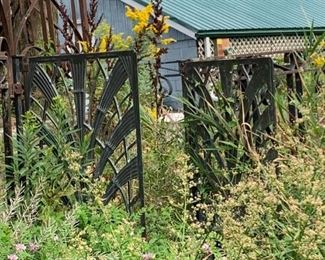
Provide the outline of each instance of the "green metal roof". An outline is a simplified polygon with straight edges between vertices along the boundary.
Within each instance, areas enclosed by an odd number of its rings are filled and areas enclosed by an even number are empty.
[[[164,12],[171,17],[170,19],[194,31],[198,37],[210,36],[213,37],[225,37],[259,35],[293,34],[305,32],[314,23],[315,33],[325,32],[325,0],[163,0]],[[149,0],[135,0],[142,4],[150,2]]]

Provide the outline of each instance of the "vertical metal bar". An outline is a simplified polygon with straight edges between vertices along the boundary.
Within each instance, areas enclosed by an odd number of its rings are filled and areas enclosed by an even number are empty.
[[[222,63],[224,64],[220,64],[219,68],[220,72],[221,85],[224,95],[228,98],[232,98],[233,96],[233,87],[231,74],[228,72],[232,70],[232,65],[229,63]]]
[[[86,97],[85,93],[86,69],[86,60],[80,57],[76,57],[73,59],[71,59],[72,76],[73,82],[73,89],[76,108],[77,126],[77,130],[79,134],[80,141],[81,143],[84,137],[85,127],[84,127],[86,111]]]
[[[45,45],[45,49],[49,48],[48,47],[48,38],[47,27],[46,25],[47,23],[44,11],[44,3],[43,1],[45,0],[39,0],[39,4],[41,20],[41,24],[42,30],[43,38]]]
[[[296,119],[296,109],[294,105],[292,103],[294,96],[295,91],[294,84],[294,78],[293,73],[288,73],[286,77],[287,84],[288,98],[287,96],[288,102],[289,119],[290,123],[294,123]],[[290,65],[289,64],[291,70],[295,68],[295,66],[293,63],[292,55],[290,52],[289,54],[285,54],[285,62],[289,63]]]
[[[53,17],[52,12],[51,4],[51,0],[45,0],[46,2],[47,16],[49,29],[50,39],[52,41],[51,43],[55,48],[55,33]]]
[[[88,18],[87,7],[86,0],[80,0],[79,2],[80,14],[82,26],[83,39],[86,40],[90,40],[89,37],[88,33],[89,31],[89,25]]]
[[[21,139],[20,132],[21,134],[22,126],[22,97],[23,93],[22,86],[20,83],[20,75],[21,69],[22,69],[20,60],[17,57],[13,59],[13,70],[14,90],[14,102],[15,112],[16,126],[17,140],[20,141]],[[19,182],[22,187],[26,186],[27,177],[25,176],[20,176],[19,178]],[[22,168],[23,166],[22,160],[20,160],[19,167]],[[21,154],[20,151],[16,151],[19,157],[21,158]]]
[[[77,25],[77,18],[76,13],[75,0],[70,0],[71,2],[71,8],[72,20],[75,25],[76,27]]]
[[[16,124],[16,128],[17,134],[19,134],[22,122],[22,95],[23,93],[22,86],[20,83],[19,75],[21,70],[20,61],[18,58],[14,58],[16,59],[13,59],[13,65],[14,71],[13,69],[14,76],[13,74],[15,86],[14,89],[14,98],[15,110]]]
[[[12,58],[8,55],[6,64],[7,66],[7,87],[3,87],[1,90],[2,103],[3,123],[3,137],[4,143],[5,163],[6,166],[12,165],[13,146],[12,145],[12,133],[11,110],[11,99],[9,89],[12,84]],[[8,191],[10,193],[14,192],[15,187],[14,184],[14,178],[13,173],[10,168],[6,168],[6,182],[9,187]],[[9,199],[11,194],[8,194],[8,201]]]
[[[299,72],[295,74],[295,78],[296,92],[296,96],[299,101],[301,101],[302,100],[303,90],[302,80],[300,72]],[[302,116],[301,112],[297,109],[297,114],[298,118],[301,118]]]
[[[139,108],[140,106],[139,102],[138,83],[137,62],[137,58],[135,53],[132,53],[131,58],[131,64],[132,72],[130,75],[130,82],[133,98],[133,102],[134,102],[133,106],[135,111],[136,132],[137,146],[137,163],[138,167],[139,189],[139,193],[140,207],[143,208],[145,204],[144,199],[144,182],[143,171],[142,152],[141,137],[140,114]],[[145,215],[143,212],[141,215],[141,224],[145,229]],[[144,229],[143,235],[147,234],[146,233],[146,230]]]
[[[23,0],[19,0],[20,14],[20,15],[22,19],[25,15],[26,10],[25,9],[24,2]],[[28,36],[26,22],[23,28],[23,33],[25,40],[26,44],[28,41]]]
[[[296,92],[295,92],[297,100],[300,101],[302,100],[303,90],[303,83],[302,76],[299,70],[299,69],[301,65],[298,61],[297,56],[297,54],[293,54],[294,61],[295,65],[295,69],[299,72],[295,73],[295,88]],[[303,117],[302,116],[301,112],[300,112],[297,107],[296,111],[298,119],[299,118]]]
[[[31,73],[30,71],[35,69],[31,66],[29,66],[29,62],[28,58],[24,57],[22,57],[22,71],[24,88],[23,99],[24,100],[23,107],[23,114],[26,113],[29,108],[29,90],[32,84],[30,83],[32,83],[29,77],[29,76]]]

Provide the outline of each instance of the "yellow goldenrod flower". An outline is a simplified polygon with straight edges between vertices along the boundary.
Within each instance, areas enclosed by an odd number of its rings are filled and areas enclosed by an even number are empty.
[[[111,42],[114,47],[114,49],[120,50],[124,50],[129,48],[132,43],[132,38],[130,37],[125,38],[127,39],[123,39],[122,35],[124,35],[121,33],[119,34],[113,35],[112,38]]]
[[[157,120],[157,111],[156,107],[152,107],[149,111],[149,115],[152,120],[155,121]]]
[[[153,11],[153,7],[151,3],[141,10],[136,8],[132,9],[131,8],[127,6],[126,9],[126,13],[125,13],[127,17],[134,21],[139,22],[148,22],[149,18]]]
[[[325,65],[325,57],[321,55],[314,55],[316,56],[312,57],[312,61],[315,66],[319,69],[322,69]]]
[[[149,54],[150,54],[151,57],[155,57],[156,53],[157,54],[159,50],[160,49],[153,44],[150,44],[147,49]]]
[[[130,19],[132,20],[136,20],[137,19],[137,15],[136,15],[135,11],[134,11],[128,6],[126,6],[126,11],[125,15]]]
[[[140,25],[135,25],[133,29],[134,32],[138,34],[142,31],[142,29]]]
[[[125,40],[127,45],[130,46],[131,46],[133,42],[133,38],[131,36],[127,36],[127,38]]]
[[[131,8],[127,6],[126,9],[126,13],[125,13],[127,17],[136,23],[133,29],[134,32],[138,34],[145,30],[148,26],[150,18],[151,15],[153,11],[153,7],[151,3],[141,10],[136,8],[132,9]]]
[[[162,28],[162,32],[164,33],[168,33],[169,32],[170,26],[165,22]]]
[[[148,25],[148,24],[144,22],[140,22],[134,26],[133,31],[138,34],[146,30],[146,29]]]
[[[155,52],[154,55],[155,56],[157,56],[161,50],[162,49],[157,47]]]
[[[142,22],[146,22],[146,23],[148,22],[153,11],[153,7],[152,4],[150,4],[146,6],[141,13],[141,20]]]
[[[325,40],[323,40],[320,45],[321,48],[324,49],[325,49]]]
[[[176,40],[172,38],[167,38],[165,39],[164,39],[160,42],[164,45],[168,45],[172,43],[176,42]]]
[[[86,53],[90,52],[90,47],[88,42],[86,41],[81,41],[77,42],[81,45],[82,52]]]
[[[103,52],[107,51],[108,43],[108,41],[107,36],[103,36],[105,37],[101,38],[98,46],[98,52]]]

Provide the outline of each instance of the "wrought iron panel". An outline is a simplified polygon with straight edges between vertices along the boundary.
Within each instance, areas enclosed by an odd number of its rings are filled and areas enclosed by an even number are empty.
[[[225,181],[230,181],[217,176],[218,169],[231,169],[236,166],[236,161],[249,159],[239,149],[240,139],[244,139],[244,145],[243,150],[257,150],[266,148],[268,139],[266,134],[271,134],[274,129],[276,121],[274,96],[275,92],[273,81],[273,61],[269,58],[259,58],[255,59],[219,60],[188,61],[181,64],[183,87],[185,120],[186,124],[186,137],[188,145],[188,151],[194,164],[215,188]]]
[[[136,206],[143,207],[144,201],[142,159],[140,126],[137,71],[137,61],[134,52],[126,51],[118,52],[91,54],[77,54],[46,57],[35,57],[29,58],[29,71],[25,91],[25,112],[30,111],[35,115],[42,126],[40,133],[44,138],[44,143],[55,147],[58,141],[53,131],[59,127],[54,117],[52,106],[56,98],[60,97],[64,100],[68,107],[64,121],[64,128],[68,133],[65,142],[76,146],[88,141],[87,161],[94,163],[93,178],[105,177],[109,182],[103,196],[105,204],[113,199],[124,202],[127,211],[132,212]]]

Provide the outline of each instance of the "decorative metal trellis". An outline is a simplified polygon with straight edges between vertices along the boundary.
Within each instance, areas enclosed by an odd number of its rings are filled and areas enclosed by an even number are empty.
[[[299,55],[296,53],[288,53],[284,55],[284,64],[275,64],[275,69],[280,72],[284,74],[286,78],[287,92],[288,108],[289,119],[290,123],[294,123],[297,119],[302,117],[301,113],[295,105],[293,101],[296,99],[301,100],[303,93],[302,67],[301,61],[299,59]]]
[[[133,212],[135,208],[140,208],[144,206],[143,174],[140,123],[138,91],[137,64],[137,59],[134,51],[124,51],[121,52],[61,55],[55,56],[33,57],[26,59],[19,57],[13,58],[13,72],[24,85],[24,91],[15,91],[15,105],[17,129],[18,133],[24,120],[23,114],[27,112],[32,113],[41,127],[39,134],[42,138],[40,145],[47,145],[53,148],[55,153],[58,142],[55,132],[60,131],[58,119],[54,107],[56,99],[60,98],[67,106],[64,117],[64,129],[67,133],[65,143],[76,147],[86,142],[88,151],[85,160],[93,166],[93,178],[104,178],[108,183],[103,195],[105,205],[113,199],[124,203],[128,212]],[[8,70],[7,57],[0,57],[0,84],[2,91],[2,102],[4,114],[3,120],[4,124],[11,124],[11,118],[6,115],[7,107],[11,100],[4,95],[8,95]],[[8,160],[12,154],[12,144],[9,142],[5,152]],[[96,101],[90,104],[91,86],[96,88],[96,97],[92,96]],[[7,175],[8,183],[13,178],[12,173],[8,170]],[[140,220],[144,226],[144,214]],[[8,165],[12,162],[6,161]]]
[[[215,169],[231,169],[236,166],[234,159],[246,160],[245,155],[240,155],[238,148],[223,150],[224,144],[230,141],[239,144],[240,135],[237,130],[241,129],[245,136],[246,150],[253,146],[257,149],[265,149],[269,140],[266,134],[271,134],[275,127],[276,121],[274,96],[275,92],[273,81],[273,61],[269,58],[258,58],[255,59],[219,60],[197,61],[190,61],[182,63],[183,94],[186,101],[184,107],[185,119],[187,123],[186,128],[186,137],[188,145],[188,151],[195,166],[200,167],[204,165],[204,169],[200,168],[200,172],[204,174],[214,186],[218,186],[222,180],[215,176]]]
[[[52,132],[57,126],[52,110],[53,101],[59,96],[64,98],[69,106],[66,118],[66,128],[74,131],[67,136],[66,142],[74,144],[83,143],[90,133],[88,159],[94,162],[94,178],[98,178],[104,175],[110,180],[104,195],[104,203],[108,203],[119,192],[129,213],[138,203],[142,207],[144,202],[141,143],[137,73],[137,61],[135,53],[130,51],[124,52],[118,52],[94,54],[77,54],[48,57],[35,57],[28,59],[29,72],[26,79],[25,96],[25,106],[16,110],[21,111],[31,111],[42,125],[41,135],[45,137],[45,142],[55,147],[56,139]],[[95,104],[89,103],[94,97],[91,93],[91,83],[96,89],[98,100]]]

